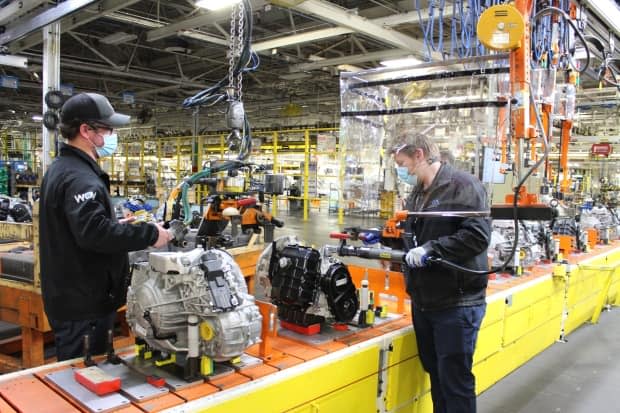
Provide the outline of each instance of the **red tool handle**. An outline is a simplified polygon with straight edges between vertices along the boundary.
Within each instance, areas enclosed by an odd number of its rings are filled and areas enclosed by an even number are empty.
[[[239,207],[244,207],[251,206],[256,204],[256,199],[254,198],[244,198],[238,200],[237,203]]]
[[[350,238],[349,234],[340,232],[331,232],[329,236],[330,238],[335,239],[339,239],[343,240],[348,239]]]

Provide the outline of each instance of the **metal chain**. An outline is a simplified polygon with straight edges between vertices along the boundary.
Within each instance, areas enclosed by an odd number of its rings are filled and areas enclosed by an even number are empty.
[[[229,47],[229,58],[228,81],[229,93],[235,89],[234,78],[234,68],[236,48],[235,46],[236,40],[237,25],[236,10],[236,6],[233,6],[231,14],[230,30]]]
[[[239,13],[238,11],[238,27],[237,50],[237,58],[240,59],[241,57],[243,47],[244,47],[243,43],[245,27],[244,15],[245,13],[245,7],[243,1],[238,4]],[[243,71],[239,70],[237,77],[237,89],[236,89],[238,100],[241,101],[242,99],[242,91]]]

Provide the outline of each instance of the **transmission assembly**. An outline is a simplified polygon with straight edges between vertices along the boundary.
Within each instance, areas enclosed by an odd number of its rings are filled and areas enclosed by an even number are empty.
[[[186,357],[185,368],[187,378],[206,374],[204,366],[206,361],[226,361],[241,355],[246,348],[260,341],[262,318],[253,296],[249,294],[243,275],[238,265],[227,252],[215,249],[207,250],[197,248],[187,252],[153,252],[149,254],[148,261],[135,264],[127,299],[127,321],[135,335],[153,349],[167,356],[180,354]]]
[[[294,330],[298,327],[305,327],[322,323],[327,319],[342,323],[350,322],[359,310],[359,301],[356,288],[347,267],[335,258],[326,256],[316,249],[299,245],[295,237],[282,237],[272,243],[262,254],[257,265],[257,275],[259,283],[265,287],[265,293],[278,308],[278,313],[282,326]]]

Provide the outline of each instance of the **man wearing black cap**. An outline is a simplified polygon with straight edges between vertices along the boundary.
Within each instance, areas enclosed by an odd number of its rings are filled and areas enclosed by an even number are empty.
[[[132,225],[116,220],[109,193],[109,177],[96,162],[97,158],[111,155],[116,147],[114,128],[129,124],[129,116],[116,113],[106,97],[92,93],[82,93],[67,100],[62,108],[60,130],[67,143],[61,145],[59,155],[50,166],[43,179],[40,197],[40,261],[43,302],[50,325],[54,332],[58,361],[78,357],[83,353],[84,336],[89,335],[90,352],[95,355],[106,351],[107,331],[113,327],[117,309],[125,303],[129,274],[128,251],[141,250],[150,246],[161,247],[171,240],[171,234],[158,224],[144,224]]]

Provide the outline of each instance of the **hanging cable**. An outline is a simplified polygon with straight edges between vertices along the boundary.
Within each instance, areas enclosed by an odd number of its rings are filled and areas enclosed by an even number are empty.
[[[225,113],[227,126],[231,131],[227,138],[229,150],[239,150],[237,160],[245,160],[251,152],[251,129],[243,105],[243,74],[257,69],[260,62],[258,55],[251,50],[252,18],[252,12],[250,0],[244,0],[233,7],[231,13],[228,74],[214,85],[183,101],[183,107],[204,106],[212,106],[221,102],[227,102],[228,106]]]
[[[590,53],[588,45],[586,40],[583,34],[579,29],[575,23],[565,11],[559,8],[549,6],[544,9],[539,11],[533,16],[532,21],[536,23],[539,18],[551,14],[558,14],[563,18],[559,21],[568,23],[572,28],[574,32],[579,38],[584,46],[586,53],[586,62],[581,69],[576,68],[572,59],[568,59],[570,64],[579,74],[584,73],[588,69],[590,62]],[[561,38],[559,44],[565,43]]]
[[[428,29],[431,21],[433,20],[434,0],[430,1],[429,16],[429,23],[424,24],[422,15],[421,10],[420,0],[415,0],[415,5],[418,16],[421,31],[422,31],[424,47],[425,47],[427,55],[427,60],[430,61],[432,60],[432,53],[431,46],[429,43],[429,31]]]

